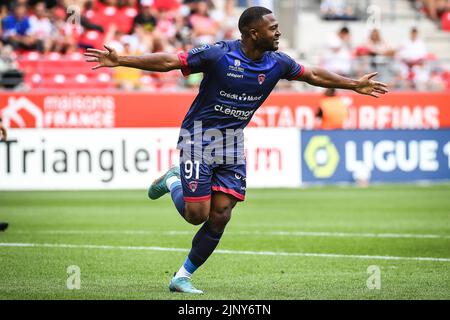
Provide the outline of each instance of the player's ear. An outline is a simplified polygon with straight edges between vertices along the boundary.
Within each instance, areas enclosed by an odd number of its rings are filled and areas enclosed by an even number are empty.
[[[249,35],[252,39],[252,40],[256,41],[258,38],[258,31],[256,29],[252,28],[253,29],[250,29],[248,33],[249,33]]]

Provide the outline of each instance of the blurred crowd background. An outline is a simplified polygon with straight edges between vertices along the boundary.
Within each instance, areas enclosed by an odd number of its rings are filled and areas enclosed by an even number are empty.
[[[239,16],[246,7],[253,5],[266,6],[274,11],[279,21],[283,40],[279,48],[307,66],[317,65],[346,76],[357,77],[367,72],[378,71],[382,81],[386,81],[393,90],[441,91],[450,90],[450,0],[366,0],[360,1],[340,0],[103,0],[17,0],[13,1],[0,1],[1,34],[0,53],[1,90],[111,89],[142,91],[170,91],[191,90],[199,85],[203,75],[197,74],[184,78],[179,71],[164,73],[154,73],[125,68],[90,70],[91,65],[85,62],[82,53],[88,47],[101,48],[105,42],[117,50],[120,55],[141,55],[156,52],[176,52],[188,50],[192,47],[240,37],[237,26]],[[277,90],[313,91],[318,89],[306,84],[284,81]]]

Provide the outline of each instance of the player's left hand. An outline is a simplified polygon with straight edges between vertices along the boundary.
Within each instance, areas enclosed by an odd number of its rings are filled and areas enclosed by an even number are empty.
[[[366,95],[369,95],[373,97],[378,98],[380,95],[385,94],[388,92],[387,85],[384,83],[372,80],[372,78],[376,76],[378,72],[376,72],[369,74],[365,75],[358,80],[358,84],[356,88],[353,90],[358,93]]]

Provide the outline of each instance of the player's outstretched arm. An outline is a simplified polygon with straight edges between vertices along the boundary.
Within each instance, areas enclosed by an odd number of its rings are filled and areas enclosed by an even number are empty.
[[[375,73],[367,74],[357,80],[344,77],[332,72],[323,69],[321,68],[314,67],[310,68],[306,68],[303,74],[294,80],[304,81],[312,85],[328,88],[336,88],[353,90],[358,93],[372,96],[377,98],[381,95],[387,93],[388,89],[386,84],[371,79],[377,75],[376,71]]]
[[[135,68],[149,71],[164,72],[181,68],[181,62],[176,54],[164,53],[154,53],[146,55],[136,56],[119,56],[116,51],[108,46],[104,45],[106,50],[101,50],[90,48],[83,54],[88,57],[87,62],[95,62],[99,63],[92,68],[93,70],[104,67],[117,67],[119,66]]]

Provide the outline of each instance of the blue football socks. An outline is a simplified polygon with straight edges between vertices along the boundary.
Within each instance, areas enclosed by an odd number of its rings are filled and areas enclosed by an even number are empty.
[[[170,186],[170,192],[171,196],[176,208],[182,217],[184,218],[184,214],[185,202],[183,198],[183,192],[181,182],[179,180],[175,182]]]

